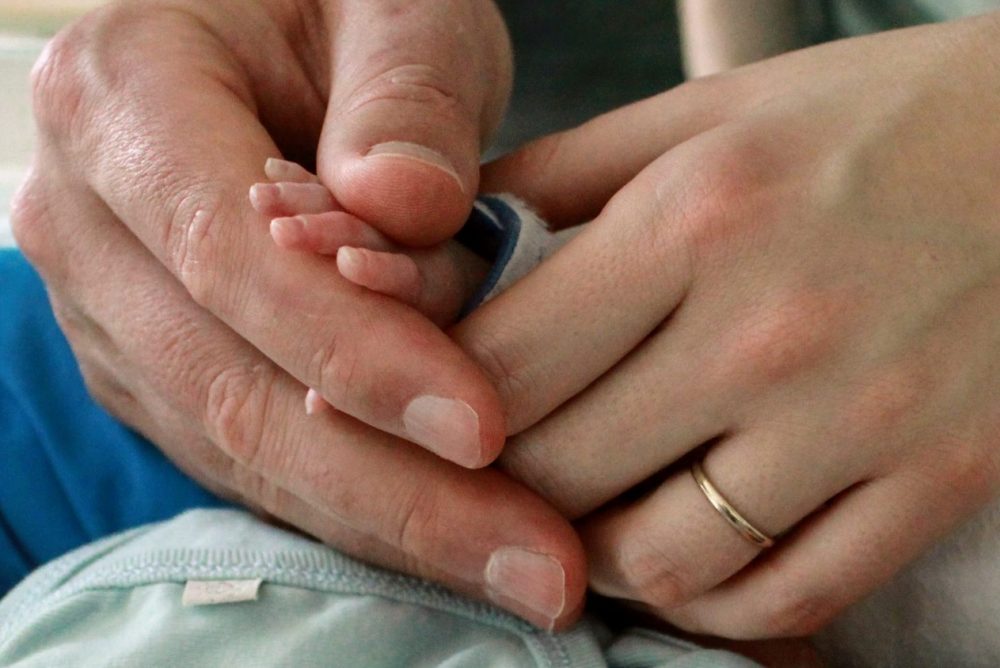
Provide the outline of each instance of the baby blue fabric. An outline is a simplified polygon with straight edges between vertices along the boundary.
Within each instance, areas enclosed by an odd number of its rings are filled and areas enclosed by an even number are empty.
[[[300,535],[271,526],[243,511],[221,509],[183,510],[221,503],[173,467],[151,444],[118,423],[89,399],[68,345],[56,326],[40,279],[19,254],[0,252],[0,302],[5,316],[0,326],[0,431],[4,465],[0,469],[0,563],[5,584],[15,582],[36,565],[74,547],[89,543],[35,570],[0,602],[0,666],[39,668],[54,666],[203,666],[273,668],[285,666],[446,666],[453,668],[488,666],[573,668],[749,668],[758,664],[728,652],[700,648],[692,643],[647,630],[631,630],[614,636],[599,620],[585,618],[567,633],[546,633],[492,605],[460,596],[429,582],[374,568]],[[480,203],[465,232],[493,236],[495,268],[476,302],[509,284],[561,243],[517,200],[492,199]],[[259,580],[264,581],[257,601],[187,608],[181,603],[185,583],[194,580]],[[115,531],[175,515],[172,519],[135,528],[92,542]]]
[[[596,668],[750,668],[758,664],[728,652],[702,649],[691,643],[647,630],[627,631],[615,637],[597,620],[585,619],[567,633],[545,633],[496,607],[453,594],[440,586],[366,565],[308,539],[268,525],[245,512],[230,510],[195,510],[163,523],[128,531],[77,550],[35,572],[0,603],[0,665],[21,668],[111,666],[145,667],[190,666],[273,668],[323,666],[390,668],[406,666]],[[256,600],[208,606],[183,607],[183,585],[190,580],[257,580],[263,580]]]
[[[170,517],[190,508],[222,505],[221,501],[202,488],[171,464],[153,445],[117,421],[90,399],[69,345],[56,324],[42,281],[21,254],[11,248],[0,250],[0,596],[34,568],[78,546],[119,531]]]
[[[89,396],[72,352],[56,322],[41,279],[20,253],[13,249],[0,249],[0,488],[0,596],[38,566],[70,550],[113,533],[171,517],[189,509],[227,505],[176,468],[154,445],[116,420]],[[495,261],[490,278],[470,309],[494,286],[501,275],[520,232],[519,217],[513,208],[498,197],[480,199],[459,238]]]

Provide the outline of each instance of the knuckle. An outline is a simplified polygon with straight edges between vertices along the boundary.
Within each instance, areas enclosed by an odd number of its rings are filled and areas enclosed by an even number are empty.
[[[620,574],[623,586],[639,600],[655,608],[668,609],[678,606],[690,600],[694,596],[690,578],[686,578],[672,557],[649,539],[636,539],[622,545],[615,556],[618,563],[616,569]]]
[[[740,370],[745,382],[764,387],[782,384],[821,364],[837,352],[837,340],[832,322],[844,318],[846,304],[835,297],[818,293],[801,291],[756,307],[744,316],[739,327],[734,328],[720,358],[726,368]]]
[[[123,58],[119,54],[135,50],[125,43],[136,35],[136,23],[163,10],[153,3],[147,2],[109,3],[90,12],[64,29],[49,42],[32,71],[31,87],[36,117],[41,130],[60,136],[74,133],[89,110],[102,108],[107,105],[106,86],[119,84],[122,76],[134,75],[135,59]]]
[[[10,223],[15,240],[23,254],[35,265],[47,270],[57,261],[57,256],[53,251],[53,236],[51,230],[51,220],[47,210],[47,204],[37,174],[34,170],[17,192],[11,202]]]
[[[348,98],[349,102],[345,110],[346,115],[352,114],[373,103],[390,100],[409,102],[430,108],[442,116],[457,118],[463,106],[452,78],[438,68],[425,64],[407,64],[391,66],[360,84]]]
[[[669,202],[694,256],[710,257],[760,231],[772,217],[768,203],[769,181],[775,177],[767,170],[766,150],[759,140],[747,138],[734,139],[726,135],[726,141],[709,142],[703,145],[703,150],[688,158],[680,172],[685,175],[680,179],[665,179],[657,185],[657,201]]]
[[[86,53],[90,46],[90,37],[84,23],[77,23],[63,30],[46,47],[31,72],[31,87],[33,107],[38,127],[43,133],[58,136],[72,134],[82,111],[87,94]]]
[[[211,308],[216,304],[219,287],[218,277],[220,257],[217,227],[216,223],[219,219],[220,203],[198,190],[179,195],[164,226],[164,236],[161,247],[166,249],[170,263],[180,281],[195,303],[205,308]]]
[[[467,342],[466,349],[469,354],[479,365],[498,392],[502,403],[506,410],[509,433],[516,434],[531,425],[540,417],[539,412],[545,410],[536,393],[532,370],[527,361],[528,356],[512,337],[504,336],[497,332],[491,334],[482,332],[473,340]]]
[[[128,16],[148,12],[149,7],[138,8],[128,3],[115,3],[95,10],[65,28],[48,43],[33,68],[30,79],[34,113],[41,133],[58,138],[76,136],[90,110],[101,108],[106,102],[106,96],[100,93],[100,87],[114,78],[113,68],[129,69],[133,63],[123,64],[113,57],[117,49],[115,42],[133,32],[127,24]]]
[[[261,470],[259,459],[263,454],[262,447],[275,380],[272,373],[262,365],[252,367],[232,367],[221,371],[211,381],[206,392],[204,419],[207,433],[220,449],[237,461],[252,470]]]
[[[506,171],[518,175],[519,184],[523,184],[525,190],[522,194],[525,200],[531,202],[543,202],[545,198],[540,196],[552,179],[552,175],[562,173],[562,166],[567,164],[567,132],[557,132],[532,142],[525,147],[504,158],[507,163]],[[539,212],[548,220],[550,212],[544,211]],[[537,188],[537,192],[533,192],[532,188]]]
[[[589,508],[580,508],[580,502],[575,499],[579,491],[572,485],[567,485],[561,474],[561,468],[547,449],[538,447],[537,441],[516,436],[508,440],[497,462],[502,470],[537,493],[568,517],[573,519],[583,515]]]
[[[427,546],[437,542],[442,525],[442,512],[438,497],[432,488],[426,486],[407,490],[405,494],[396,495],[403,498],[395,504],[398,510],[394,520],[392,534],[396,544],[404,553],[416,557],[426,552]]]
[[[915,360],[907,360],[874,373],[868,381],[855,395],[850,404],[848,419],[845,423],[858,432],[857,437],[867,440],[877,437],[883,439],[887,436],[904,433],[905,423],[920,413],[933,386],[933,381],[927,369]]]
[[[831,621],[839,610],[833,598],[829,596],[821,596],[794,589],[782,589],[770,596],[765,609],[755,616],[760,627],[750,634],[755,637],[799,637],[811,635],[819,631]]]
[[[921,459],[917,466],[918,483],[923,495],[932,498],[935,506],[964,515],[975,511],[995,498],[1000,481],[1000,471],[995,456],[962,436],[940,438]]]
[[[117,393],[105,370],[99,365],[81,356],[77,356],[77,363],[86,388],[90,396],[98,403],[106,408],[110,408],[116,403],[115,398]]]
[[[338,334],[330,336],[327,343],[315,356],[310,368],[314,370],[310,375],[319,379],[318,385],[323,391],[324,396],[335,406],[343,406],[346,399],[352,396],[352,389],[357,381],[358,366],[360,361],[359,355],[349,344],[349,339]],[[361,332],[360,339],[366,338],[365,333]]]

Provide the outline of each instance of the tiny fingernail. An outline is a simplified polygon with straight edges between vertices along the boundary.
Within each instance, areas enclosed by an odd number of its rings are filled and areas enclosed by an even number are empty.
[[[288,173],[292,164],[287,161],[275,158],[268,158],[265,163],[264,171],[266,176],[273,181],[281,181]]]
[[[561,564],[549,555],[522,548],[507,547],[496,550],[490,557],[485,573],[489,596],[494,602],[527,617],[547,630],[552,630],[556,621],[564,611],[566,600],[565,590],[566,584],[565,572]]]
[[[459,400],[429,395],[424,395],[412,400],[407,406],[403,415],[403,422],[410,439],[443,457],[460,464],[467,462],[474,466],[480,464],[481,452],[481,440],[479,430],[479,416],[469,404]]]
[[[272,200],[280,193],[280,189],[275,184],[269,184],[259,183],[253,185],[250,189],[249,195],[251,202],[256,209],[262,208],[263,203],[267,201]]]
[[[362,254],[358,249],[351,247],[340,247],[337,252],[337,266],[341,273],[347,278],[353,277],[361,266],[363,262],[363,258]]]
[[[415,143],[399,141],[391,141],[376,145],[369,150],[366,157],[397,158],[412,160],[439,169],[455,179],[463,193],[465,188],[453,164],[439,152]]]
[[[311,416],[316,415],[326,410],[329,405],[321,395],[314,389],[309,388],[305,398],[305,410],[307,415]]]
[[[286,247],[294,245],[304,238],[305,227],[304,222],[300,217],[284,217],[273,219],[270,225],[270,233],[275,242],[280,246]]]
[[[301,182],[305,183],[318,181],[317,177],[300,165],[283,159],[273,158],[267,158],[264,169],[265,174],[270,180],[275,182],[282,181]]]

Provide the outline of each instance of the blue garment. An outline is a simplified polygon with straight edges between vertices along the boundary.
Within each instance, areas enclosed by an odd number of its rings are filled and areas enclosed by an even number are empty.
[[[90,398],[69,345],[56,324],[42,280],[19,252],[0,248],[0,596],[39,565],[81,545],[125,529],[169,518],[194,507],[217,507],[225,504],[177,469],[152,444],[114,419]]]
[[[38,566],[80,546],[121,531],[165,519],[191,509],[218,507],[227,505],[176,468],[157,447],[113,418],[88,395],[72,351],[55,321],[42,280],[18,251],[0,248],[0,463],[0,597]],[[531,213],[499,198],[481,198],[458,238],[476,252],[495,261],[494,271],[469,306],[470,310],[516,276],[507,267],[520,238],[521,216],[537,220]],[[540,255],[529,264],[517,262],[521,274],[540,260]]]

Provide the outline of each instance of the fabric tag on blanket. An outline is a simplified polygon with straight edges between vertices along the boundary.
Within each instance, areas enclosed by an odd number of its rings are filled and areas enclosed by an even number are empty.
[[[186,582],[182,597],[182,605],[186,607],[193,606],[228,604],[257,600],[259,589],[263,579],[234,580],[190,580]]]

